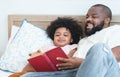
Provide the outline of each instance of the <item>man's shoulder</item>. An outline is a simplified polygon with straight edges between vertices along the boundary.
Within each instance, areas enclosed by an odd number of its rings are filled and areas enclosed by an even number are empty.
[[[110,36],[112,34],[113,36],[115,32],[116,35],[120,34],[120,25],[113,25],[107,28],[105,28],[100,31],[98,31],[94,34],[90,36],[86,37],[84,37],[84,38],[79,41],[82,42],[89,40],[91,40],[95,39],[93,40],[103,39]]]
[[[119,28],[120,28],[120,25],[116,25],[118,24],[114,25],[109,26],[111,27],[105,28],[106,29],[113,30]]]
[[[116,33],[119,34],[120,32],[120,25],[115,25],[111,26],[107,28],[105,28],[100,31],[98,31],[94,34],[88,37],[89,38],[100,39],[108,37],[112,34]]]
[[[114,31],[120,30],[120,25],[113,25],[111,26],[103,29],[99,32],[110,32],[110,33]]]
[[[116,28],[120,28],[120,25],[116,24],[114,25],[109,25],[111,26],[107,28],[114,28],[112,29]]]

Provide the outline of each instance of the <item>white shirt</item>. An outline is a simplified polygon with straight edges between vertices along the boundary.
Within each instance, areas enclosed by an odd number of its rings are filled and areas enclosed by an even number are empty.
[[[66,45],[63,47],[61,47],[63,51],[67,54],[72,50],[78,47],[78,45],[77,44],[74,44],[70,45]],[[43,47],[40,49],[43,53],[48,51],[49,50],[56,48],[56,46],[49,46],[51,45]]]
[[[111,26],[100,31],[99,31],[92,35],[88,37],[86,37],[81,40],[80,41],[78,45],[78,48],[74,55],[74,56],[82,58],[86,58],[85,57],[89,49],[95,44],[99,42],[105,43],[106,44],[111,48],[115,47],[119,45],[120,45],[120,25],[113,25],[115,26]]]

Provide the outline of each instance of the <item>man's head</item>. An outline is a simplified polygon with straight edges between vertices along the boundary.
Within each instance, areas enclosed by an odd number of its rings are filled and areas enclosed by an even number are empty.
[[[85,23],[86,21],[85,28],[85,32],[87,36],[89,36],[93,34],[97,31],[100,31],[102,29],[110,26],[110,22],[112,18],[112,13],[109,7],[106,6],[101,4],[95,4],[97,5],[93,5],[88,11],[86,15],[86,18]]]

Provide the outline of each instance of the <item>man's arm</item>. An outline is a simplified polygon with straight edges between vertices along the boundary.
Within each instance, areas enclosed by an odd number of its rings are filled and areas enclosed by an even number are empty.
[[[57,60],[62,62],[64,62],[56,65],[57,66],[59,70],[63,70],[76,68],[80,66],[80,65],[83,61],[83,59],[82,58],[72,57],[75,52],[76,52],[76,48],[72,50],[71,50],[68,55],[68,58],[57,57]]]
[[[118,46],[113,48],[112,47],[112,51],[116,58],[119,63],[120,61],[120,46]]]

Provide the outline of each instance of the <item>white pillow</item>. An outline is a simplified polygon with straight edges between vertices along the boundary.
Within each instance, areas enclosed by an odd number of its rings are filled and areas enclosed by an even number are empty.
[[[13,38],[19,29],[20,28],[15,25],[12,25],[11,34],[9,40],[7,44],[8,47],[9,45],[13,39]]]
[[[0,60],[0,69],[5,70],[7,70],[13,72],[18,72],[22,70],[27,63],[27,60],[29,56],[29,53],[33,52],[39,49],[44,46],[53,45],[53,43],[51,39],[49,38],[48,37],[45,30],[44,29],[33,25],[25,20],[23,20],[23,24],[22,25],[13,38],[9,45],[10,46],[7,46],[5,53],[3,55]]]
[[[15,35],[19,29],[21,27],[15,26],[17,25],[12,25],[11,35],[10,38],[15,36]]]

